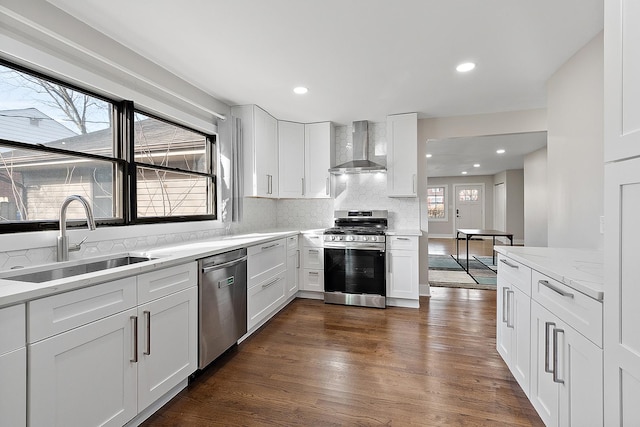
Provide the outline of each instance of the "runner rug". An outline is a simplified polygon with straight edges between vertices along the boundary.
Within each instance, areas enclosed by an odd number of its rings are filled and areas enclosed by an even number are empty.
[[[466,265],[466,259],[461,257],[459,264],[456,260],[455,256],[449,255],[429,255],[429,282],[430,286],[451,287],[467,288],[474,289],[496,289],[497,276],[496,272],[497,268],[493,263],[492,257],[474,257],[469,260],[469,274],[464,270],[463,265]]]

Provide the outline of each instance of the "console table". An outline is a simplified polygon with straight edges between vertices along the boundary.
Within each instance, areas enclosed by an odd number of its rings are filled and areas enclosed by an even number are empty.
[[[512,247],[513,245],[513,233],[509,233],[497,230],[485,229],[457,229],[456,234],[456,259],[459,264],[459,239],[462,233],[466,238],[466,271],[469,272],[469,240],[475,236],[484,236],[482,237],[490,236],[493,240],[493,246],[495,246],[495,237],[507,237],[509,240]],[[492,261],[495,266],[495,250],[492,248]]]

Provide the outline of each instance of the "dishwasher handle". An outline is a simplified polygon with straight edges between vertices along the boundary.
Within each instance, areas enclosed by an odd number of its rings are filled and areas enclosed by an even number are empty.
[[[216,270],[227,267],[233,266],[240,263],[244,262],[247,260],[247,256],[243,256],[243,257],[230,261],[220,264],[216,264],[208,266],[203,266],[202,271],[203,274]]]

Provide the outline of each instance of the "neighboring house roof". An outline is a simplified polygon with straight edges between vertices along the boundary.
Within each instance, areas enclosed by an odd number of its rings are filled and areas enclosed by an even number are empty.
[[[24,142],[29,143],[46,143],[64,138],[76,136],[77,134],[47,115],[35,108],[24,108],[26,109],[4,110],[0,111],[0,138],[7,140]]]

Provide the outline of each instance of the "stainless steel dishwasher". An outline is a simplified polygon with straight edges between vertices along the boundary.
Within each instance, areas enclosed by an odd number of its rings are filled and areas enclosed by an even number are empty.
[[[199,260],[199,351],[198,368],[202,369],[235,344],[239,338],[247,332],[247,257],[246,248],[223,253]]]

